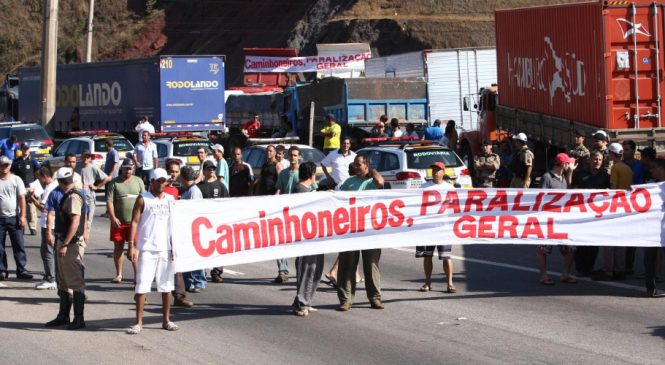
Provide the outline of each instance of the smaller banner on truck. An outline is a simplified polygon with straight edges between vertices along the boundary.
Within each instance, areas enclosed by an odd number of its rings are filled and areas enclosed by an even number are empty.
[[[281,57],[245,56],[244,72],[278,73],[317,72],[328,70],[337,70],[360,71],[364,70],[364,60],[371,57],[371,53],[367,52],[357,52],[353,53],[340,53],[332,55],[301,57]]]
[[[663,246],[663,198],[665,194],[665,183],[635,186],[632,191],[616,190],[460,189],[456,190],[381,190],[355,192],[328,192],[207,200],[182,200],[173,202],[171,208],[171,229],[176,271],[183,272],[206,268],[325,253],[377,248],[400,247],[407,245],[472,244],[582,245],[591,246]]]

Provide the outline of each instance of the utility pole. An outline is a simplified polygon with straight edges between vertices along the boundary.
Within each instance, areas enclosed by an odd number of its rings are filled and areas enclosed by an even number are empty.
[[[58,17],[58,0],[44,0],[43,9],[43,26],[42,49],[42,61],[41,88],[42,108],[41,123],[49,132],[53,132],[53,127],[50,122],[55,112],[56,94],[56,77],[57,55]]]
[[[90,6],[88,23],[87,32],[87,43],[86,62],[91,62],[92,43],[93,29],[94,8],[95,0],[90,0]]]

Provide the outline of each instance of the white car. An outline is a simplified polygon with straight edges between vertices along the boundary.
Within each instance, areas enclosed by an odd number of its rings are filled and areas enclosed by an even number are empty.
[[[394,142],[386,140],[385,142],[377,141],[375,145],[359,149],[356,153],[369,159],[371,167],[379,172],[391,189],[416,189],[432,178],[432,170],[430,166],[437,161],[446,164],[446,174],[452,183],[466,189],[472,188],[472,181],[469,169],[454,151],[447,147],[427,141]]]
[[[72,132],[69,134],[77,137],[65,139],[53,152],[53,155],[45,159],[43,164],[49,167],[51,171],[55,171],[64,165],[65,156],[70,153],[76,155],[78,164],[81,160],[81,155],[85,150],[90,151],[94,165],[103,170],[106,159],[106,149],[105,140],[112,139],[114,148],[119,152],[120,157],[124,158],[127,152],[132,152],[134,148],[131,142],[122,135],[118,133],[99,131],[92,131],[88,132]]]

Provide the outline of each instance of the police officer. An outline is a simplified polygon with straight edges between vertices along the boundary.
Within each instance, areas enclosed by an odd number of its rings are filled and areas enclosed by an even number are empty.
[[[569,150],[568,155],[573,158],[578,162],[578,168],[582,168],[585,171],[589,169],[589,164],[590,152],[584,144],[585,140],[585,134],[580,130],[575,130],[575,146]]]
[[[45,325],[51,327],[69,324],[68,329],[73,330],[85,328],[84,315],[85,290],[84,275],[84,266],[83,259],[85,247],[86,207],[85,199],[82,191],[74,187],[73,176],[73,170],[68,167],[62,167],[55,173],[62,196],[59,202],[59,206],[55,213],[55,222],[54,226],[55,238],[56,261],[58,292],[60,299],[60,309],[56,318]],[[73,301],[74,309],[74,319],[70,324],[69,313]],[[73,291],[73,298],[68,294]]]
[[[529,149],[527,145],[527,137],[524,133],[520,133],[513,137],[514,148],[516,150],[509,164],[509,168],[513,174],[510,186],[512,188],[528,188],[530,184],[530,180],[533,164],[534,154]]]
[[[603,160],[603,169],[609,174],[611,170],[612,165],[612,161],[609,157],[609,151],[607,146],[609,142],[608,136],[606,132],[602,130],[598,130],[593,134],[594,142],[594,146],[590,152],[598,152],[602,153],[604,157]]]
[[[494,187],[495,175],[500,166],[500,157],[496,154],[492,153],[492,142],[488,140],[485,140],[482,145],[482,151],[474,158],[474,166],[476,177],[476,186],[483,188],[490,188]]]

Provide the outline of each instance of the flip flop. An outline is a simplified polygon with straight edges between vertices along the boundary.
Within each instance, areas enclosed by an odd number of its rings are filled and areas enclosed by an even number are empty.
[[[547,279],[540,280],[540,284],[545,285],[552,286],[550,285],[555,285],[554,281],[549,278]]]
[[[432,288],[430,284],[425,284],[418,290],[421,292],[428,292],[432,290]]]
[[[118,276],[117,276],[111,280],[111,282],[117,284],[122,283],[122,276],[120,275]]]
[[[361,283],[365,281],[365,279],[361,277],[360,279],[355,282],[357,283]]]
[[[173,322],[170,321],[162,325],[162,328],[168,331],[176,331],[180,328]]]
[[[576,284],[577,282],[577,280],[571,277],[566,277],[568,278],[561,278],[561,282],[563,283],[572,284]]]
[[[453,286],[448,286],[447,290],[445,291],[448,293],[455,293],[457,292],[455,287]]]
[[[141,325],[136,324],[128,328],[126,331],[127,334],[134,335],[139,334],[142,330],[142,329]]]

